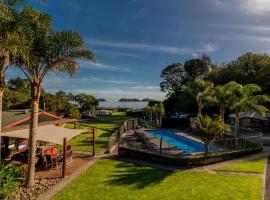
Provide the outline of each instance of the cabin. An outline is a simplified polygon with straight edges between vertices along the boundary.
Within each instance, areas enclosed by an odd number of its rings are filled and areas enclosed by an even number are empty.
[[[239,122],[240,128],[244,128],[248,129],[264,131],[269,131],[270,129],[270,114],[268,113],[264,116],[261,115],[255,112],[241,112],[239,115]],[[235,114],[230,114],[232,115],[229,115],[232,126],[234,123]]]

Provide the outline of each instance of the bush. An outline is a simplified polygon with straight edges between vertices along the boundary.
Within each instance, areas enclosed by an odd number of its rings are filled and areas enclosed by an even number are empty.
[[[17,188],[16,186],[19,180],[20,181],[22,179],[23,175],[23,171],[21,168],[13,166],[7,165],[0,165],[0,199],[5,199],[10,197],[15,193]]]

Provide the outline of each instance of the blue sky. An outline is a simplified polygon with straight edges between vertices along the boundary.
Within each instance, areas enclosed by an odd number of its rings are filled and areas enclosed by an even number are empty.
[[[83,37],[88,48],[96,54],[97,63],[89,63],[85,61],[80,61],[81,71],[71,78],[63,74],[51,74],[44,80],[44,88],[53,92],[60,89],[77,94],[82,92],[94,95],[99,98],[116,99],[123,97],[149,98],[163,99],[165,94],[161,93],[159,87],[161,70],[169,64],[175,62],[183,62],[188,59],[204,54],[210,55],[214,62],[220,64],[231,60],[248,51],[260,53],[269,53],[270,49],[270,0],[169,0],[48,0],[47,5],[41,5],[35,0],[30,3],[39,9],[47,12],[53,16],[55,30],[74,30],[79,32]],[[13,69],[8,72],[8,78],[20,74]]]

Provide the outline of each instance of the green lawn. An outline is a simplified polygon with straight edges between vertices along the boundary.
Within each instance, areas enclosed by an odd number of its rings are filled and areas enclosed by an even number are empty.
[[[239,176],[215,174],[211,174],[200,172],[183,171],[175,172],[165,170],[151,167],[138,166],[127,162],[113,160],[101,159],[99,161],[52,198],[54,200],[77,200],[81,199],[88,200],[157,200],[161,199],[172,200],[231,200],[261,200],[262,178],[253,176]]]
[[[262,173],[264,172],[266,157],[261,157],[259,158],[242,162],[233,164],[220,168],[215,169],[215,170],[222,171],[227,171],[244,172]]]
[[[128,119],[125,112],[119,112],[115,113],[111,116],[98,117],[99,120],[102,120],[102,122],[81,122],[77,123],[79,129],[84,128],[86,132],[79,135],[72,139],[72,140],[68,141],[68,145],[71,145],[72,147],[75,151],[92,151],[91,138],[92,140],[92,130],[89,126],[98,128],[96,129],[96,152],[100,152],[106,148],[107,146],[108,139],[115,130],[127,119]],[[67,124],[65,127],[69,128],[73,128],[74,126],[72,122],[71,124]]]
[[[111,116],[98,116],[97,119],[104,121],[102,122],[111,123],[121,123],[130,118],[131,117],[126,116],[126,113],[124,112],[116,112]]]
[[[107,146],[108,139],[111,135],[119,126],[115,124],[95,123],[89,123],[83,122],[85,123],[78,123],[81,125],[86,125],[96,127],[96,152],[100,152],[106,148]],[[83,133],[77,136],[68,142],[68,145],[71,145],[74,150],[77,151],[92,151],[92,142],[91,144],[92,136],[92,129],[88,127],[84,127],[84,128],[86,132]],[[68,127],[73,128],[73,124],[67,124],[66,127]],[[80,125],[78,128],[81,129]]]

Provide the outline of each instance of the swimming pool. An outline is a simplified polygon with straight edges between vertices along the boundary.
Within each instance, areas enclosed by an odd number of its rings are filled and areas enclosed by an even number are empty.
[[[183,150],[184,151],[187,153],[193,153],[204,152],[204,144],[202,143],[183,136],[175,133],[175,132],[167,130],[148,130],[147,132],[152,135],[158,138],[163,138],[163,141],[165,141],[171,145]],[[209,146],[209,151],[216,151],[221,149],[215,146]]]

